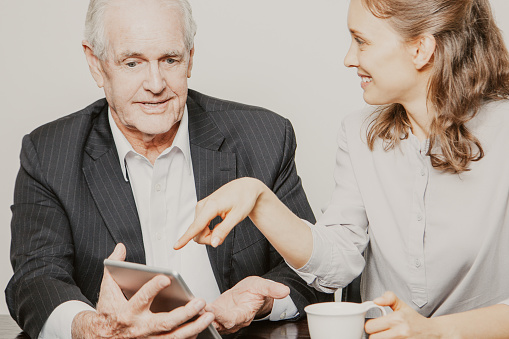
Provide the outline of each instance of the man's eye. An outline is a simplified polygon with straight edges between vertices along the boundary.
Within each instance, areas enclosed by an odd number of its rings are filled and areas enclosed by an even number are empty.
[[[167,58],[169,59],[166,59],[166,63],[171,64],[175,63],[175,60],[171,58]]]
[[[137,64],[137,62],[133,62],[135,61],[126,63],[126,65],[130,68],[132,68],[136,66]]]

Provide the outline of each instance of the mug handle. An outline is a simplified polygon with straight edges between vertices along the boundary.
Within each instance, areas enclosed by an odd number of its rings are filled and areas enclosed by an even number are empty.
[[[366,312],[371,309],[376,308],[378,308],[381,312],[383,317],[384,316],[386,315],[386,311],[385,308],[376,304],[372,301],[367,301],[360,304],[363,305],[365,308],[365,312]]]

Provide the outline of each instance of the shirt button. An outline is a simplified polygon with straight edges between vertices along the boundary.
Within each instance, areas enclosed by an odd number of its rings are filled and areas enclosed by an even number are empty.
[[[423,219],[422,214],[419,213],[417,216],[417,220],[420,221]]]
[[[421,265],[421,261],[419,259],[415,259],[415,267],[419,268]]]
[[[283,312],[280,316],[280,320],[282,320],[286,318],[286,312]]]
[[[161,233],[157,232],[156,235],[157,240],[161,240],[162,238]]]
[[[161,184],[157,184],[155,187],[155,188],[157,192],[161,191],[161,187],[162,189]]]
[[[424,176],[426,173],[424,169],[421,169],[420,174],[422,175],[420,176]]]

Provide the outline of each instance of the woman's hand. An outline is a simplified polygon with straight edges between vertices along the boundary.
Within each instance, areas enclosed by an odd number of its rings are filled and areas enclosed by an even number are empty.
[[[223,242],[226,237],[234,227],[248,216],[255,207],[259,195],[268,188],[260,181],[253,178],[245,177],[227,183],[212,194],[204,199],[198,202],[195,212],[195,220],[184,234],[173,247],[179,249],[186,245],[193,238],[197,243],[210,245],[216,247]],[[216,216],[219,216],[224,220],[211,231],[208,227],[210,223]]]
[[[246,177],[231,181],[197,204],[194,222],[173,247],[178,250],[187,244],[193,238],[197,243],[209,245],[216,247],[223,242],[228,234],[236,225],[249,216],[251,220],[261,232],[290,265],[297,268],[302,267],[310,258],[313,246],[313,240],[310,228],[286,206],[280,200],[267,186],[257,179]],[[210,222],[218,215],[224,220],[215,226],[213,230],[208,229]]]
[[[509,338],[509,306],[504,304],[498,304],[473,310],[436,317],[428,318],[421,315],[403,302],[392,292],[387,292],[382,296],[373,301],[380,306],[390,306],[394,312],[386,316],[370,320],[366,323],[365,328],[371,339],[400,338],[445,338],[450,339],[505,338]]]
[[[370,339],[403,338],[441,338],[438,327],[433,325],[433,320],[422,316],[402,301],[392,292],[387,292],[382,296],[373,301],[380,306],[390,306],[394,312],[386,316],[370,320],[366,323],[365,327],[366,333],[370,334]]]

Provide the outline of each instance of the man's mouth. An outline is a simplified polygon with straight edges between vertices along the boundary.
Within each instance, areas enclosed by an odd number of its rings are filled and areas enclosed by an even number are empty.
[[[151,106],[157,106],[165,103],[170,99],[165,99],[167,100],[151,101],[144,101],[140,102],[141,104]]]
[[[166,108],[170,99],[165,99],[167,100],[163,100],[153,101],[154,100],[146,101],[139,101],[138,103],[142,108],[143,109],[147,111],[147,113],[159,113],[166,110]]]

